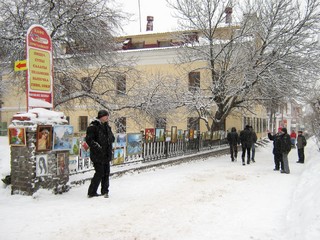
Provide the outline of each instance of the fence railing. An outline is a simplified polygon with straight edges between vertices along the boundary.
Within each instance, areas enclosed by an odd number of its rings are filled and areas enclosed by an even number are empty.
[[[228,140],[224,139],[216,140],[211,140],[196,139],[188,141],[179,140],[175,143],[171,142],[158,142],[142,143],[142,149],[141,154],[133,156],[126,156],[121,164],[125,165],[126,164],[137,162],[145,162],[154,161],[162,159],[171,158],[179,156],[193,154],[202,151],[214,150],[222,146],[226,146]],[[69,161],[69,167],[70,175],[81,173],[92,170],[94,166],[90,160],[89,155],[81,156],[72,156],[71,154]],[[120,165],[112,161],[112,166]]]

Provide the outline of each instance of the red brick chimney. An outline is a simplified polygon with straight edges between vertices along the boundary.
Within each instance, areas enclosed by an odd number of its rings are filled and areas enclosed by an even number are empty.
[[[232,7],[227,7],[225,8],[226,18],[225,23],[229,24],[232,23]]]
[[[154,17],[152,16],[147,16],[147,20],[146,31],[153,31],[153,23]]]

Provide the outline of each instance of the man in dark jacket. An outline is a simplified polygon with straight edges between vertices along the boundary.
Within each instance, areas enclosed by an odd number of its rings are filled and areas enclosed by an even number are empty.
[[[273,135],[268,131],[268,137],[272,142],[273,140],[273,148],[274,160],[275,166],[274,170],[276,171],[280,169],[280,165],[281,166],[281,170],[284,170],[283,162],[282,158],[281,147],[280,137],[282,133],[281,134],[281,129],[283,128],[279,128],[277,133]]]
[[[284,169],[280,171],[282,172],[280,173],[284,173],[289,174],[290,172],[288,159],[288,155],[291,150],[291,140],[290,136],[287,132],[287,130],[286,128],[282,128],[281,133],[282,131],[282,135],[280,136],[281,148],[282,157]]]
[[[239,136],[237,132],[235,127],[232,127],[231,132],[230,131],[227,135],[227,139],[230,147],[231,160],[234,161],[236,159],[237,159],[238,148],[237,146],[239,142]]]
[[[305,157],[304,152],[304,148],[307,144],[307,142],[305,136],[304,136],[302,131],[298,131],[297,143],[298,155],[298,159],[297,163],[304,163]]]
[[[108,198],[109,188],[110,162],[112,159],[112,143],[114,142],[115,138],[108,123],[109,117],[109,113],[105,110],[100,110],[96,119],[92,121],[87,129],[86,136],[86,141],[90,148],[90,158],[93,163],[94,168],[95,172],[88,190],[88,198],[100,196],[97,192],[100,182],[101,184],[101,194]]]
[[[249,125],[245,125],[247,126],[240,132],[240,139],[242,147],[242,164],[245,165],[245,155],[247,151],[247,164],[250,164],[250,155],[251,149],[253,142],[253,137],[252,132]]]

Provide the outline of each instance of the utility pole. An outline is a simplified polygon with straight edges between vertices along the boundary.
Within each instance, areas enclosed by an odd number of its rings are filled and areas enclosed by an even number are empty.
[[[141,24],[141,11],[140,4],[140,0],[138,0],[139,16],[139,20],[140,32],[142,31]]]

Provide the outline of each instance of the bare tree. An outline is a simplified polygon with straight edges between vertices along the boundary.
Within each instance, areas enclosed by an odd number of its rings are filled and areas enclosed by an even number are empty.
[[[201,0],[197,1],[183,0],[167,0],[168,4],[174,9],[182,29],[197,32],[196,41],[190,41],[190,35],[183,35],[185,43],[180,49],[179,63],[185,66],[189,63],[185,69],[189,72],[201,71],[201,82],[208,82],[209,86],[202,85],[195,90],[181,93],[179,106],[184,106],[198,113],[199,118],[205,121],[209,130],[213,131],[223,129],[223,122],[236,108],[245,111],[252,111],[252,103],[263,103],[279,101],[285,97],[292,97],[304,95],[309,85],[308,82],[314,79],[318,72],[319,46],[316,37],[319,31],[319,0],[306,0],[303,5],[291,0],[279,0],[271,1],[267,0],[243,1],[236,5],[232,1],[220,0]],[[206,62],[200,69],[191,64],[198,61]],[[231,15],[234,19],[231,23]]]
[[[117,108],[112,99],[106,100],[106,95],[115,96],[117,91],[114,87],[119,77],[128,74],[132,71],[131,60],[122,58],[117,52],[118,47],[115,40],[114,35],[121,32],[121,25],[130,16],[125,14],[113,0],[73,0],[69,1],[47,0],[16,0],[10,1],[0,0],[0,56],[1,64],[4,68],[13,70],[13,62],[25,58],[25,39],[28,28],[33,24],[39,24],[45,27],[52,38],[54,53],[54,105],[66,107],[74,105],[75,101],[81,104],[91,105],[95,102],[110,109]],[[25,87],[24,82],[11,82]]]

